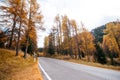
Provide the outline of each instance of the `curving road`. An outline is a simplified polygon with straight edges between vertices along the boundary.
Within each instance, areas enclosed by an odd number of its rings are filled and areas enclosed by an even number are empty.
[[[120,80],[120,71],[109,70],[107,69],[99,68],[85,65],[73,63],[71,62],[67,62],[62,60],[47,58],[43,57],[39,57],[39,65],[41,69],[42,67],[43,72],[44,80]]]

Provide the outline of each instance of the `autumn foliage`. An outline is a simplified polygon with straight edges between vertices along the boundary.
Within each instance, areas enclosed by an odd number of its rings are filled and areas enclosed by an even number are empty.
[[[38,30],[42,28],[42,24],[43,24],[42,20],[43,16],[41,14],[40,7],[38,3],[37,4],[37,0],[9,0],[5,2],[5,5],[0,6],[0,24],[1,24],[0,26],[2,31],[0,33],[1,37],[0,38],[1,41],[0,44],[2,44],[1,48],[6,48],[16,50],[16,55],[17,57],[19,53],[19,49],[20,50],[24,51],[25,55],[24,53],[24,58],[26,58],[26,53],[31,53],[31,54],[37,50],[37,37],[36,30]]]
[[[71,19],[71,20],[65,15],[66,16],[61,16],[57,15],[55,18],[55,25],[52,27],[51,32],[49,35],[50,36],[45,37],[44,51],[47,56],[47,54],[51,55],[55,54],[64,55],[69,55],[72,57],[70,58],[81,59],[88,61],[97,62],[104,64],[108,62],[107,61],[112,63],[110,64],[119,64],[119,61],[116,62],[115,60],[117,60],[114,58],[120,58],[120,23],[119,21],[113,22],[111,22],[105,25],[105,26],[106,27],[102,26],[97,29],[97,28],[91,31],[93,32],[88,31],[85,27],[82,21],[80,27],[74,19]],[[94,32],[95,31],[97,32]],[[53,50],[55,51],[52,51]],[[109,60],[110,58],[110,61]]]

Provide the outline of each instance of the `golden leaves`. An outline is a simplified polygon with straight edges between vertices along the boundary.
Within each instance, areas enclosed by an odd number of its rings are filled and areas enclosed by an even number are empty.
[[[118,53],[120,56],[120,23],[118,22],[113,22],[109,23],[106,25],[106,29],[104,31],[106,35],[104,35],[103,40],[103,47],[105,50],[106,52],[107,50],[107,49],[112,53]]]
[[[80,44],[81,51],[89,55],[90,54],[94,52],[95,52],[95,48],[94,39],[93,35],[89,32],[87,31],[85,31],[79,34]]]

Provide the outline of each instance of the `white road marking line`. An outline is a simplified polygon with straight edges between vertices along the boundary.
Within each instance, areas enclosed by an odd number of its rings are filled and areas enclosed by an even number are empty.
[[[39,62],[39,67],[40,67],[43,73],[44,73],[48,80],[52,80],[50,77],[45,71],[40,64]]]

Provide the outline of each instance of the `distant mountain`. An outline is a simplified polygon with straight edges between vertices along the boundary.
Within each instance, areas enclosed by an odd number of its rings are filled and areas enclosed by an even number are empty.
[[[104,33],[103,30],[106,29],[106,25],[102,25],[102,26],[96,28],[91,31],[92,33],[95,37],[96,42],[98,42],[102,43]]]
[[[98,42],[102,43],[103,39],[104,32],[103,32],[105,28],[106,30],[106,24],[109,24],[107,23],[104,25],[103,25],[92,30],[91,29],[91,33],[95,36],[95,41]],[[108,23],[116,23],[120,20],[116,21],[110,22]]]

